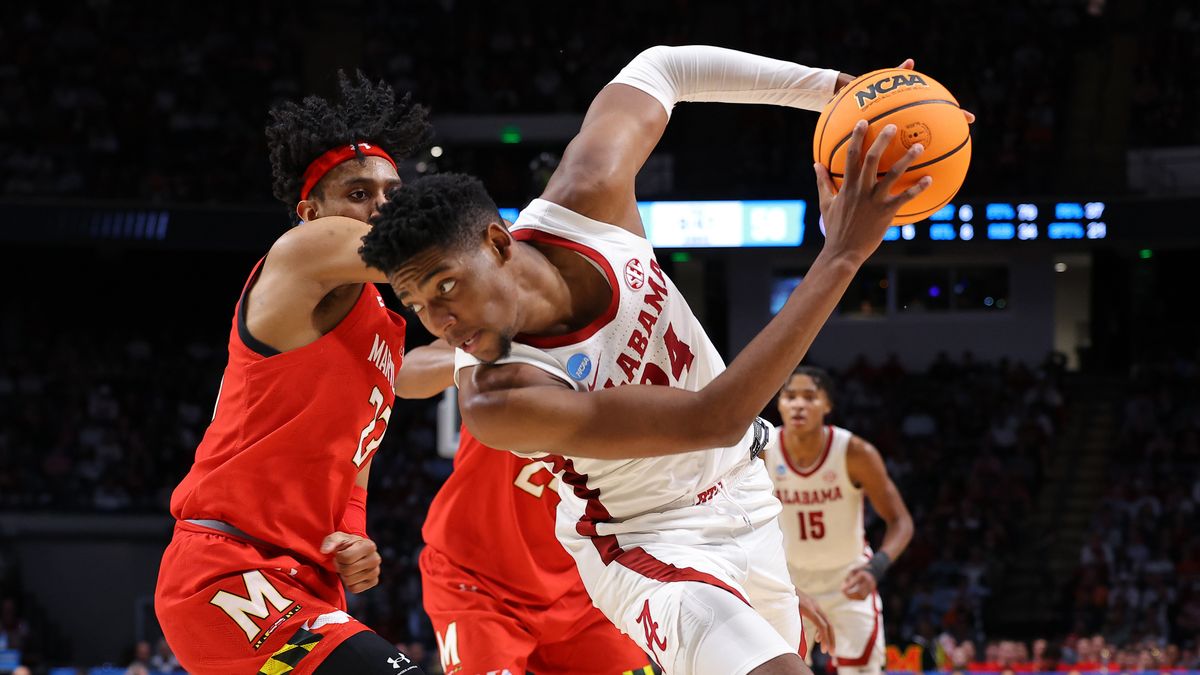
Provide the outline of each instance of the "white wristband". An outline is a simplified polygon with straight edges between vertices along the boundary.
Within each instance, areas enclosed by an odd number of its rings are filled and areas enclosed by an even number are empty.
[[[768,104],[820,111],[832,97],[839,72],[835,70],[811,68],[793,63],[712,46],[688,46],[676,47],[656,46],[641,52],[611,82],[632,86],[656,98],[663,106],[669,116],[675,104],[682,101]]]

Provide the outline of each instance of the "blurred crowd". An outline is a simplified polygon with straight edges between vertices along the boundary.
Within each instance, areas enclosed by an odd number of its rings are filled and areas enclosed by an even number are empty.
[[[1134,654],[1115,649],[1104,655],[1106,659],[1120,662],[1152,656],[1197,661],[1197,641],[1200,637],[1200,532],[1195,525],[1196,507],[1200,499],[1200,369],[1195,360],[1169,358],[1139,367],[1131,379],[1120,417],[1120,435],[1109,465],[1110,489],[1094,515],[1088,539],[1080,551],[1077,579],[1066,599],[1078,633],[1091,634],[1111,645],[1132,645]]]
[[[982,120],[974,129],[974,163],[967,189],[990,193],[1037,188],[1040,194],[1054,189],[1054,154],[1068,138],[1064,128],[1081,113],[1074,85],[1084,64],[1097,62],[1108,72],[1128,72],[1113,83],[1129,82],[1128,143],[1185,145],[1200,142],[1190,111],[1195,110],[1200,14],[1186,2],[1110,3],[1105,0],[1023,0],[1001,3],[936,0],[924,11],[878,0],[831,3],[701,3],[688,0],[654,3],[621,0],[611,3],[461,3],[454,0],[421,0],[398,5],[355,3],[345,11],[308,0],[283,5],[257,0],[241,3],[237,13],[195,12],[190,6],[164,2],[150,6],[93,0],[57,6],[10,2],[0,8],[0,196],[236,203],[268,201],[268,167],[262,131],[271,102],[310,93],[329,93],[334,68],[360,68],[431,106],[435,114],[582,113],[593,95],[634,55],[652,44],[708,43],[855,73],[889,66],[908,56],[943,82]],[[806,155],[814,117],[728,110],[706,115],[694,125],[685,118],[664,141],[677,166],[674,192],[654,196],[693,196],[700,192],[788,195],[812,186]],[[559,144],[455,148],[427,165],[481,173],[500,200],[519,205],[539,188],[540,153],[561,151]],[[937,15],[937,39],[912,40],[929,29],[931,12]],[[1115,51],[1108,46],[1117,39],[1133,48]]]
[[[1200,669],[1200,659],[1194,647],[1182,649],[1174,643],[1160,646],[1147,643],[1112,643],[1101,634],[1079,635],[1072,633],[1059,640],[1036,639],[1032,641],[1002,640],[987,642],[983,652],[979,654],[972,642],[958,643],[945,635],[935,643],[934,649],[940,669],[956,673],[969,672],[995,672],[1003,675],[1032,672],[1063,672],[1072,673],[1095,672],[1114,673],[1183,671]]]

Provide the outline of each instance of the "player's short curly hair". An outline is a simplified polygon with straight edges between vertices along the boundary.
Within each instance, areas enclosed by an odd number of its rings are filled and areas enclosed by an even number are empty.
[[[802,365],[797,367],[789,377],[788,382],[790,383],[792,377],[800,375],[805,375],[811,378],[818,389],[825,393],[831,404],[834,402],[834,396],[835,392],[832,378],[827,371],[819,367]]]
[[[411,95],[405,94],[398,102],[393,88],[383,82],[373,83],[359,71],[353,80],[342,71],[338,71],[339,96],[336,102],[316,96],[306,97],[300,104],[289,100],[270,109],[271,122],[266,128],[273,178],[273,196],[292,207],[299,201],[305,169],[318,157],[332,148],[362,141],[381,148],[397,161],[426,146],[434,135],[426,107],[411,103]]]
[[[425,177],[392,190],[376,216],[371,219],[372,228],[364,238],[359,252],[365,263],[388,274],[395,272],[415,256],[434,247],[449,251],[482,242],[489,223],[504,223],[495,204],[480,181],[468,175],[448,173]]]

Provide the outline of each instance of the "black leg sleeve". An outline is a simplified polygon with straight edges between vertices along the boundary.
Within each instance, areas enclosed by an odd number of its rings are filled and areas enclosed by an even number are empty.
[[[378,634],[368,630],[360,632],[346,640],[335,648],[314,671],[314,675],[426,675],[419,665]]]

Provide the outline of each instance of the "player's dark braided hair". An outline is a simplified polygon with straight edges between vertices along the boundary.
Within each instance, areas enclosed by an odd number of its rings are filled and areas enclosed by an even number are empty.
[[[363,239],[360,255],[367,264],[389,274],[400,268],[414,256],[434,247],[451,250],[481,242],[490,223],[503,223],[497,207],[479,180],[464,174],[445,173],[423,177],[414,182],[392,190],[376,216],[371,219],[372,229]]]
[[[395,91],[384,82],[373,83],[360,71],[352,81],[343,71],[338,71],[339,98],[336,102],[315,96],[306,97],[300,104],[289,100],[270,109],[271,122],[266,129],[272,167],[274,196],[289,206],[293,206],[299,201],[305,170],[317,157],[334,147],[359,142],[368,142],[382,149],[397,162],[425,145],[433,138],[427,108],[411,103],[411,94],[405,94],[397,103]]]

